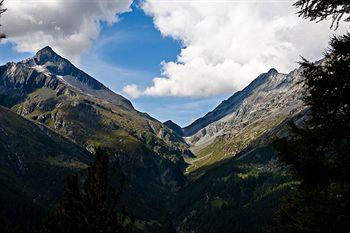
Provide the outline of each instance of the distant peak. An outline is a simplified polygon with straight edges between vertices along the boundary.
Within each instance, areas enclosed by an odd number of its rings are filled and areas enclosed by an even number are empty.
[[[53,51],[53,50],[50,46],[46,46],[41,50],[49,50]]]
[[[163,123],[163,124],[167,126],[167,127],[171,129],[180,136],[184,135],[183,134],[182,128],[178,125],[172,121],[170,120],[167,121]]]
[[[268,74],[271,74],[278,73],[278,72],[275,68],[271,68],[268,72]]]
[[[182,128],[180,126],[171,120],[168,120],[162,124],[169,125],[173,125],[177,127]]]

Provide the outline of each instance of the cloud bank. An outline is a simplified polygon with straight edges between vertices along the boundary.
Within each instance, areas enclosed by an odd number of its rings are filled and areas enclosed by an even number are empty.
[[[296,62],[300,60],[300,55],[312,60],[319,59],[327,45],[330,35],[334,33],[329,27],[330,22],[322,22],[317,24],[298,18],[292,5],[294,0],[182,0],[142,0],[141,7],[146,13],[153,18],[155,27],[165,36],[173,38],[182,42],[183,47],[176,61],[162,62],[161,76],[153,78],[153,85],[142,90],[134,84],[124,87],[123,92],[133,98],[137,98],[142,95],[159,96],[194,96],[198,97],[209,96],[237,91],[246,85],[259,74],[273,67],[282,72],[287,72],[297,66]],[[1,21],[3,25],[2,29],[7,35],[10,42],[14,44],[17,51],[24,52],[35,52],[48,44],[61,54],[78,64],[81,54],[89,49],[94,40],[98,39],[102,21],[111,24],[118,22],[118,14],[129,11],[133,0],[6,0],[5,7],[9,9],[2,17]]]
[[[329,22],[314,23],[297,17],[296,10],[292,5],[293,1],[288,0],[276,1],[259,0],[253,1],[243,1],[231,0],[219,1],[188,0],[184,1],[172,0],[165,1],[151,0],[145,0],[142,6],[143,10],[153,18],[155,26],[163,36],[171,37],[182,42],[183,47],[176,61],[162,63],[161,75],[153,79],[153,85],[146,88],[142,94],[156,96],[195,96],[199,97],[212,96],[217,94],[237,91],[245,86],[261,73],[273,67],[282,72],[288,72],[297,66],[296,62],[300,60],[300,55],[312,60],[321,58],[322,53],[327,46],[328,41],[333,32],[329,27]],[[134,85],[133,89],[138,90]]]
[[[2,17],[3,31],[7,34],[8,40],[14,44],[17,51],[22,52],[35,52],[47,45],[51,46],[59,53],[77,63],[81,54],[89,49],[93,40],[97,39],[100,33],[100,23],[105,22],[112,24],[118,21],[117,14],[129,11],[132,0],[6,0],[5,6],[8,10]]]

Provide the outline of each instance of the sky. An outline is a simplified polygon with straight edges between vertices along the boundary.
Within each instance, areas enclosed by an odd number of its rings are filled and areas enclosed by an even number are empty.
[[[329,21],[319,23],[309,22],[297,16],[290,0],[138,0],[6,0],[5,4],[7,11],[0,20],[3,30],[9,38],[0,44],[0,65],[10,61],[18,61],[31,56],[40,49],[48,45],[61,55],[69,59],[77,66],[100,81],[114,91],[128,98],[139,111],[146,112],[161,121],[172,120],[184,127],[214,108],[222,101],[243,88],[261,73],[266,72],[272,67],[285,74],[296,68],[301,55],[311,60],[320,59],[331,35],[345,31],[345,27],[335,31],[331,30]]]

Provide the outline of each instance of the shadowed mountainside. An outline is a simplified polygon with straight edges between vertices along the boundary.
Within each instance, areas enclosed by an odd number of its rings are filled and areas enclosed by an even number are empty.
[[[1,227],[4,232],[16,225],[20,225],[25,228],[40,224],[42,218],[53,204],[55,204],[62,194],[64,189],[67,175],[85,170],[91,159],[91,154],[86,150],[78,146],[69,140],[61,136],[44,126],[28,120],[7,109],[0,106],[0,183],[1,187],[0,192],[0,219]]]

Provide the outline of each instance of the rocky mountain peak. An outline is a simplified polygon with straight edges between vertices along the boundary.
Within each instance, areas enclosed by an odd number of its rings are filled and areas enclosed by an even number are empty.
[[[4,66],[0,66],[0,88],[2,79],[5,84],[9,79],[17,89],[20,85],[25,94],[29,90],[31,91],[40,88],[44,86],[52,88],[57,86],[58,83],[64,87],[80,93],[118,105],[130,110],[134,110],[134,109],[130,101],[110,90],[100,82],[89,75],[72,64],[68,59],[64,58],[58,54],[50,47],[47,46],[40,50],[32,57],[24,60],[18,63],[9,63]],[[32,73],[34,69],[36,72]]]
[[[50,46],[47,46],[39,50],[36,54],[36,55],[47,54],[57,55],[54,51]]]
[[[20,63],[24,64],[35,69],[39,72],[49,73],[52,75],[61,77],[63,79],[72,86],[76,87],[85,91],[87,87],[93,90],[108,90],[108,88],[98,81],[86,73],[74,66],[69,60],[64,58],[58,55],[51,47],[47,46],[37,52],[34,57],[25,60]]]
[[[64,62],[64,59],[54,52],[52,48],[48,46],[45,47],[37,52],[33,58],[33,61],[34,59],[36,65],[43,65],[47,63],[48,62],[55,63],[60,62]],[[65,62],[68,63],[65,65],[71,65],[67,59]]]
[[[254,111],[255,106],[262,106],[264,101],[268,104],[271,100],[271,106],[280,103],[278,108],[282,108],[283,104],[279,102],[292,100],[297,97],[300,91],[297,84],[297,80],[299,80],[298,72],[294,73],[286,74],[279,73],[275,68],[271,68],[268,72],[261,74],[246,87],[242,90],[237,92],[218,106],[212,111],[208,113],[203,117],[198,119],[190,125],[184,128],[183,129],[184,136],[188,137],[194,135],[202,129],[217,121],[222,121],[223,118],[229,116],[242,108],[243,108],[241,112],[248,112],[247,102],[250,104],[251,111]],[[290,93],[290,89],[295,88],[296,93]],[[301,103],[298,102],[297,105]]]

